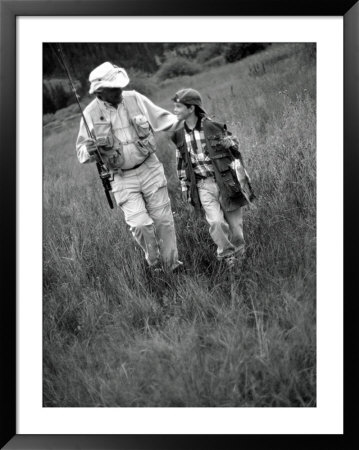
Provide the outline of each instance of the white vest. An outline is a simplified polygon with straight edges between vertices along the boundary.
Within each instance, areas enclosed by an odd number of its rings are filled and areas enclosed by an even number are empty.
[[[105,163],[110,170],[117,172],[124,165],[123,145],[133,143],[144,158],[150,154],[156,151],[156,144],[152,129],[145,112],[140,107],[137,101],[135,91],[123,91],[123,96],[124,106],[127,112],[130,125],[134,132],[131,140],[122,141],[114,134],[111,121],[106,116],[101,108],[98,100],[96,99],[88,105],[84,112],[87,121],[92,134],[99,141],[100,145],[103,149],[102,155]]]

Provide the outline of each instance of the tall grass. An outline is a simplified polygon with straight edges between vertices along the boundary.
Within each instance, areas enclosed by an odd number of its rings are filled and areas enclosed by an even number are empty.
[[[208,234],[208,226],[203,217],[196,217],[183,210],[179,201],[174,149],[164,134],[158,137],[158,157],[164,162],[174,214],[180,257],[189,271],[176,275],[147,274],[142,253],[132,239],[119,209],[110,211],[94,166],[78,164],[74,149],[79,118],[68,120],[62,126],[44,128],[43,339],[43,406],[142,407],[154,406],[189,407],[314,407],[316,403],[316,153],[315,66],[312,58],[303,57],[302,47],[288,44],[272,48],[237,63],[211,69],[206,73],[165,82],[154,100],[169,109],[171,95],[181,87],[195,87],[203,93],[206,108],[211,116],[227,122],[231,131],[239,137],[243,154],[258,198],[254,206],[245,210],[246,259],[235,280],[215,258],[215,247]],[[255,58],[267,66],[262,76],[251,77],[249,68]]]

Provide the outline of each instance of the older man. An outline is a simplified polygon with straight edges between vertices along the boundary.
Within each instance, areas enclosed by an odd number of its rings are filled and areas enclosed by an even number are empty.
[[[112,176],[111,187],[114,198],[123,211],[125,219],[135,239],[143,250],[148,264],[152,269],[162,268],[168,271],[176,271],[182,264],[178,259],[178,255],[174,223],[163,165],[155,155],[156,147],[154,131],[169,127],[177,121],[176,116],[152,103],[148,98],[135,91],[122,91],[129,84],[129,78],[125,70],[109,62],[105,62],[93,70],[89,75],[90,87],[89,93],[95,95],[94,99],[83,111],[87,124],[82,118],[76,145],[77,155],[80,163],[96,162],[96,148],[100,149],[104,161]],[[90,129],[91,137],[88,133],[87,125]]]

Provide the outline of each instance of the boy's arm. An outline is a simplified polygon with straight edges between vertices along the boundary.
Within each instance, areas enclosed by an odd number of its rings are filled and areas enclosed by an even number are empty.
[[[240,158],[241,154],[239,150],[239,141],[237,137],[231,133],[232,132],[227,131],[227,135],[222,139],[222,144],[226,149],[230,149],[230,150],[232,154],[235,158]]]
[[[184,162],[181,154],[179,150],[176,147],[176,152],[177,170],[177,174],[180,181],[181,187],[181,191],[186,193],[188,189],[187,184],[187,180],[186,173],[184,167]]]

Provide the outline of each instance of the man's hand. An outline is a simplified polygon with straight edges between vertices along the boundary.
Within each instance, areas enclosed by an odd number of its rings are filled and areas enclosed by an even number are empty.
[[[91,139],[86,142],[86,149],[90,156],[94,156],[96,153],[98,146],[98,144],[96,140],[95,139]]]
[[[107,141],[102,139],[92,139],[87,141],[86,146],[87,152],[88,152],[90,156],[98,156],[96,152],[97,148],[102,156],[103,156],[114,149],[114,147],[107,145]]]

